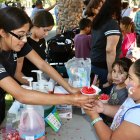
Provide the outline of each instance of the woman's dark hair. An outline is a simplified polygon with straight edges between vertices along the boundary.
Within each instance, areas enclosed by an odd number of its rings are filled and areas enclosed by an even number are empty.
[[[32,22],[34,26],[39,27],[45,27],[54,26],[54,20],[52,14],[49,12],[44,10],[42,11],[37,12],[37,13],[33,19]]]
[[[103,1],[101,0],[90,0],[86,8],[86,10],[85,14],[88,16],[94,16],[94,13],[92,12],[92,8],[96,8],[101,4],[99,3]]]
[[[140,59],[139,59],[135,61],[133,65],[134,69],[134,72],[135,74],[139,79],[140,82]]]
[[[135,32],[135,25],[131,18],[129,17],[124,17],[120,20],[120,24],[121,23],[125,26],[126,30],[130,31],[129,30],[131,31],[129,32],[133,32],[131,33]]]
[[[129,4],[128,2],[122,2],[122,10],[128,8]]]
[[[83,30],[87,27],[91,27],[92,23],[90,19],[84,18],[82,18],[79,23],[79,26],[80,30]]]
[[[101,8],[99,12],[96,16],[93,21],[93,27],[94,29],[98,29],[99,28],[103,25],[110,19],[112,19],[113,15],[117,21],[120,22],[121,14],[121,0],[105,0],[105,1]]]
[[[132,61],[129,59],[125,57],[123,58],[122,58],[118,60],[116,60],[112,65],[112,69],[115,65],[119,65],[118,66],[123,68],[125,72],[127,72],[128,74],[129,69],[132,64]]]
[[[6,32],[20,28],[25,24],[30,23],[30,27],[31,25],[31,21],[27,14],[22,10],[16,7],[8,7],[0,9],[0,29],[2,29]]]
[[[91,0],[84,0],[83,3],[86,7],[90,1]]]

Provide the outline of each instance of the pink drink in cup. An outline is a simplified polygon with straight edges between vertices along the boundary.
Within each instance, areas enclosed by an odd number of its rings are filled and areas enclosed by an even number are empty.
[[[110,96],[104,93],[99,96],[99,100],[100,100],[104,103],[108,103],[109,97]]]
[[[92,95],[96,95],[97,93],[95,89],[91,87],[86,86],[82,88],[81,91],[82,94],[91,96]]]

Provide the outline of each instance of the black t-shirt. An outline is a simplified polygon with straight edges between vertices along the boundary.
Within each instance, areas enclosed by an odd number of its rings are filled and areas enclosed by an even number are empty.
[[[93,29],[92,34],[92,41],[91,56],[91,60],[92,64],[99,67],[107,69],[105,68],[107,68],[106,55],[106,50],[107,36],[116,35],[120,36],[120,38],[116,48],[116,58],[119,58],[119,55],[121,51],[122,36],[120,30],[119,26],[116,20],[112,19],[111,19],[103,25],[100,29],[96,30]]]
[[[47,56],[46,51],[46,44],[45,39],[40,39],[38,42],[32,39],[33,38],[28,38],[28,42],[31,47],[32,45],[32,47],[43,60],[45,60]],[[27,59],[25,57],[24,61],[22,71],[23,72],[25,76],[32,77],[33,77],[34,81],[37,81],[37,77],[36,73],[31,72],[31,70],[38,70],[38,68]]]
[[[30,45],[26,43],[24,47],[22,48],[20,52],[8,51],[0,51],[0,80],[4,78],[4,77],[9,75],[10,76],[14,77],[15,72],[17,63],[17,58],[24,56],[25,56],[32,50],[31,46],[28,46]]]
[[[20,52],[6,51],[1,50],[0,53],[0,80],[1,80],[6,77],[8,76],[12,76],[14,79],[15,69],[16,71],[17,59],[19,57],[25,56],[33,49],[26,43],[23,48],[22,48]],[[5,116],[5,92],[1,87],[0,89],[0,123],[2,122]],[[5,84],[7,84],[6,82]]]
[[[26,43],[23,48],[22,48],[20,52],[9,51],[5,51],[1,50],[0,53],[0,80],[1,80],[6,77],[8,76],[12,76],[14,79],[14,76],[16,68],[17,62],[17,58],[24,56],[25,56],[32,50],[31,46],[28,46],[30,45]],[[3,91],[0,87],[0,94],[3,94]]]

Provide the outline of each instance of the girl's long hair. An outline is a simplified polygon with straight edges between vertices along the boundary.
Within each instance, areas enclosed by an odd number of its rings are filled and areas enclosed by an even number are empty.
[[[125,29],[127,33],[131,32],[134,33],[135,31],[135,25],[131,18],[129,17],[124,17],[120,20],[120,24],[121,22],[125,27]]]
[[[115,18],[118,22],[120,22],[121,16],[121,0],[106,0],[101,8],[99,12],[96,16],[93,21],[93,29],[97,29],[99,28],[107,22],[108,20],[113,18],[114,16]]]

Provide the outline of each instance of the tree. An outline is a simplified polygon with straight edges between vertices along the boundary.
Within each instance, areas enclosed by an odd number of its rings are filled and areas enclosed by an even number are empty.
[[[5,2],[5,0],[0,0],[0,4],[1,3]]]

